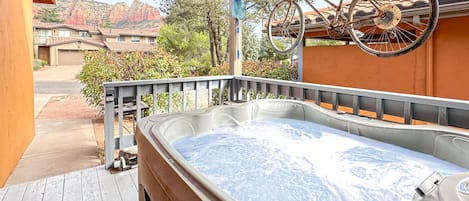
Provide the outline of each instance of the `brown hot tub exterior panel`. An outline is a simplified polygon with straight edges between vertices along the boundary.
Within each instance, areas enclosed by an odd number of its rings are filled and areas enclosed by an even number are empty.
[[[201,200],[191,188],[181,178],[170,166],[155,149],[156,146],[153,146],[145,137],[141,132],[140,129],[137,129],[136,137],[138,146],[139,180],[139,200],[141,201],[145,200],[144,193],[144,189],[152,200],[161,201],[167,200],[180,201],[194,201]]]

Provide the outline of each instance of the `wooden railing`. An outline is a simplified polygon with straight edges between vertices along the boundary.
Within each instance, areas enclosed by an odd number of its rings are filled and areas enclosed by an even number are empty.
[[[222,104],[226,101],[247,101],[264,97],[293,99],[310,101],[319,105],[328,104],[332,110],[339,110],[339,108],[350,108],[350,113],[359,116],[363,110],[372,114],[371,118],[383,120],[385,115],[401,118],[405,124],[412,124],[412,119],[446,126],[469,129],[469,101],[457,100],[404,94],[342,87],[250,77],[240,76],[212,76],[210,77],[200,77],[173,79],[167,79],[136,81],[112,82],[104,83],[105,92],[105,155],[107,168],[113,164],[114,150],[135,145],[134,134],[135,125],[124,134],[125,123],[124,116],[129,115],[133,117],[128,121],[137,121],[142,118],[144,114],[153,115],[178,111],[198,110],[198,109]],[[117,116],[117,131],[115,135],[115,124]],[[164,96],[163,103],[158,104]]]

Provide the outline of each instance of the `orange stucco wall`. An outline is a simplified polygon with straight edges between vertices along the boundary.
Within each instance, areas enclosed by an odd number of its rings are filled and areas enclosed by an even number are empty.
[[[402,56],[391,58],[380,58],[369,55],[353,45],[303,47],[303,78],[304,82],[316,83],[387,91],[462,99],[469,100],[469,78],[469,26],[465,26],[469,21],[469,17],[458,17],[456,18],[440,19],[436,30],[431,38],[415,51]]]
[[[2,13],[0,19],[0,187],[2,187],[6,181],[34,136],[34,113],[32,60],[33,56],[32,41],[32,0],[16,0],[12,1],[4,0],[0,0],[0,9]]]

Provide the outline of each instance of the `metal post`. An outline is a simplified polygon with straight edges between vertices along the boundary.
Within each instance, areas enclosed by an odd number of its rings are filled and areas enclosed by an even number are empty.
[[[230,74],[233,75],[242,75],[242,31],[241,29],[242,25],[242,21],[234,18],[231,14],[232,9],[234,1],[235,0],[230,0],[230,33],[229,52]]]

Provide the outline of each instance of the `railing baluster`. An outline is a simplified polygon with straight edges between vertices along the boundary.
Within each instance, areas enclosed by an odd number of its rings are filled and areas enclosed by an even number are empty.
[[[158,113],[158,98],[157,85],[155,84],[153,85],[152,86],[152,90],[153,100],[152,113],[153,115],[157,115]]]
[[[173,92],[173,84],[171,83],[169,84],[168,85],[168,113],[172,113],[173,109],[173,100],[172,96]]]
[[[316,90],[314,91],[315,93],[315,104],[320,106],[321,104],[321,94],[320,90]]]
[[[219,100],[218,98],[219,102],[219,105],[223,105],[223,92],[224,88],[223,90],[224,87],[222,85],[224,84],[221,82],[224,82],[220,80],[219,83],[219,98],[218,96]]]
[[[199,85],[197,81],[195,83],[195,110],[198,110],[199,106]]]
[[[440,106],[439,108],[438,106],[438,123],[439,125],[448,126],[448,118],[447,107]]]
[[[141,91],[141,86],[139,85],[140,86],[136,86],[136,110],[137,108],[136,115],[136,120],[138,121],[140,120],[142,116],[141,111],[142,113],[142,108]]]
[[[182,85],[182,89],[183,87],[182,92],[182,111],[186,111],[187,104],[186,93],[187,93],[186,88],[186,82],[183,82]]]
[[[212,105],[212,83],[209,79],[208,84],[208,95],[207,100],[208,104],[207,107],[211,107]]]
[[[411,124],[412,122],[411,123],[412,117],[412,103],[408,102],[405,102],[404,105],[404,123],[407,124]]]
[[[259,83],[257,82],[255,82],[255,86],[254,91],[255,99],[258,100],[259,98]]]
[[[359,115],[360,109],[360,105],[359,96],[354,95],[353,98],[353,104],[352,102],[353,108],[353,112],[351,112],[355,115]]]
[[[333,105],[332,109],[335,111],[339,110],[338,109],[339,102],[339,98],[337,93],[333,92],[332,95],[332,107]]]
[[[307,90],[303,88],[299,88],[299,97],[298,98],[303,101],[304,99],[305,101],[305,90]]]
[[[118,121],[119,129],[118,127],[119,135],[119,145],[121,149],[123,146],[123,87],[118,87]]]
[[[377,98],[376,101],[376,118],[380,120],[383,120],[384,114],[383,100],[381,98]]]

